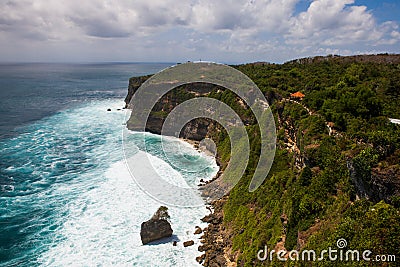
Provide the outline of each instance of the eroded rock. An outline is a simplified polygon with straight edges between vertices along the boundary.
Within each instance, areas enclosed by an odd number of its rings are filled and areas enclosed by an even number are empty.
[[[168,208],[161,206],[151,219],[141,224],[141,229],[140,234],[143,245],[163,238],[172,236],[173,231],[170,225],[168,211],[167,213]]]

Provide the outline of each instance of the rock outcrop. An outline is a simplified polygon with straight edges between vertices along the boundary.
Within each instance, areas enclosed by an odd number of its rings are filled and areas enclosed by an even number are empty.
[[[168,220],[169,217],[167,211],[167,207],[160,207],[158,211],[154,215],[151,219],[141,224],[141,229],[140,234],[142,242],[144,245],[151,242],[162,239],[162,238],[171,237],[173,232],[171,225]],[[161,213],[164,215],[160,216],[160,214]]]
[[[366,198],[372,201],[377,202],[383,200],[386,202],[391,203],[394,196],[400,196],[400,167],[396,165],[385,167],[387,168],[373,168],[371,171],[370,177],[368,177],[367,181],[359,177],[357,170],[354,165],[352,159],[347,159],[347,168],[348,168],[351,180],[356,190],[356,193],[359,198]]]
[[[163,219],[159,220],[150,219],[150,220],[142,223],[141,228],[141,232],[140,232],[142,243],[145,244],[164,238],[172,236],[173,231],[169,222],[168,221]]]
[[[208,223],[208,225],[203,231],[203,235],[201,241],[202,245],[198,249],[199,252],[203,252],[205,253],[195,259],[204,266],[233,266],[229,264],[230,260],[233,256],[228,254],[225,248],[231,247],[231,243],[232,237],[222,223],[223,219],[223,213],[222,208],[227,199],[226,197],[222,198],[222,199],[214,201],[212,204],[214,208],[214,212],[204,217],[201,221]]]
[[[174,108],[181,103],[183,99],[180,99],[179,94],[173,93],[167,93],[159,102],[159,104],[153,107],[153,111],[147,119],[146,124],[145,131],[156,134],[160,134],[164,123],[165,117],[161,115],[164,113],[168,113]],[[191,120],[182,129],[179,137],[197,141],[203,140],[206,137],[210,136],[211,133],[215,133],[218,126],[218,123],[212,120],[204,118],[199,118]],[[199,82],[180,86],[180,92],[185,92],[185,97],[205,96],[214,90],[224,90],[224,88],[211,84]],[[142,84],[152,76],[143,76],[141,77],[132,77],[129,81],[128,93],[125,99],[126,108],[130,109],[132,108],[129,104],[133,96]],[[141,131],[143,130],[142,126],[138,127],[130,120],[126,123],[129,130]]]
[[[126,103],[125,108],[130,108],[129,105],[130,102],[132,97],[137,90],[145,81],[151,77],[151,75],[146,75],[148,76],[133,77],[129,79],[128,93],[124,101]]]

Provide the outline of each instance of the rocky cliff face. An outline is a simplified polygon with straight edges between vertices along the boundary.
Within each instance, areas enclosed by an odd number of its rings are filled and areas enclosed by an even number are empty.
[[[215,123],[211,120],[205,119],[196,119],[185,125],[185,126],[182,130],[180,136],[180,137],[185,138],[192,140],[199,141],[203,140],[205,137],[209,136],[209,134]]]
[[[221,89],[214,85],[203,83],[194,83],[181,86],[179,89],[182,94],[178,93],[169,93],[162,98],[159,104],[155,106],[147,121],[145,130],[155,134],[160,134],[165,118],[165,116],[159,114],[160,112],[166,115],[174,108],[182,102],[187,99],[199,96],[204,96],[208,94],[213,90]],[[198,118],[187,123],[180,132],[180,137],[196,141],[200,141],[206,137],[209,137],[214,130],[219,127],[217,122],[204,118]],[[131,108],[129,104],[133,95],[144,82],[152,76],[143,76],[141,77],[132,77],[129,81],[128,94],[125,99],[126,108]],[[136,128],[133,124],[128,121],[127,126],[129,130],[143,130]],[[180,98],[184,93],[184,99]]]
[[[151,75],[146,76],[134,77],[133,77],[129,79],[128,92],[128,93],[124,101],[126,103],[125,108],[130,108],[129,105],[130,102],[132,97],[137,90],[145,81],[151,77]]]
[[[385,168],[373,168],[370,175],[369,179],[366,181],[359,177],[357,170],[354,165],[352,159],[347,159],[347,168],[348,168],[351,180],[354,185],[358,197],[370,199],[371,201],[378,202],[385,199],[385,202],[391,203],[392,197],[400,195],[400,167],[397,165],[390,166]]]

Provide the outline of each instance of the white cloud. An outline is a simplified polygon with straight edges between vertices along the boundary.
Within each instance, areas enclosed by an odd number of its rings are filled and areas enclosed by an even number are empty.
[[[139,50],[141,56],[150,50],[151,57],[157,57],[157,51],[149,46],[152,44],[159,49],[158,56],[163,57],[163,48],[171,57],[188,56],[193,55],[197,52],[207,55],[214,56],[223,53],[227,57],[239,54],[245,61],[247,56],[253,58],[259,55],[262,59],[292,57],[328,51],[346,52],[364,49],[374,50],[381,46],[394,46],[400,42],[400,35],[397,22],[386,22],[379,24],[370,10],[364,6],[356,5],[354,0],[313,0],[306,11],[296,14],[296,4],[301,0],[191,0],[187,1],[165,0],[70,0],[66,2],[51,0],[2,0],[0,11],[0,49],[14,55],[18,55],[17,49],[24,48],[34,54],[33,49],[47,48],[57,54],[57,45],[61,48],[72,47],[69,51],[82,55],[82,51],[102,51],[106,51],[113,45],[117,48],[133,47],[125,53],[134,60],[134,52]],[[5,40],[21,43],[16,45],[5,44]],[[113,40],[108,43],[101,40]],[[182,49],[173,49],[178,46]]]
[[[285,0],[281,1],[271,0],[221,0],[217,1],[211,0],[200,0],[192,7],[193,19],[191,25],[196,29],[202,30],[206,32],[216,30],[242,30],[246,29],[252,31],[256,30],[265,31],[265,30],[276,31],[286,28],[289,19],[295,7],[295,5],[298,0]]]
[[[354,3],[354,0],[315,0],[311,4],[306,12],[302,12],[297,16],[292,18],[292,26],[286,36],[289,43],[319,43],[327,46],[349,44],[360,41],[378,41],[384,36],[385,32],[380,30],[372,14],[368,11],[366,6],[348,6]]]

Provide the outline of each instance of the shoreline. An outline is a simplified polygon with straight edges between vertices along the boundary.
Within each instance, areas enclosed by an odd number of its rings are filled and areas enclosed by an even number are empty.
[[[202,229],[202,234],[199,238],[201,245],[198,246],[198,251],[202,253],[200,256],[196,257],[196,261],[203,266],[219,266],[236,267],[237,265],[235,262],[236,254],[232,257],[227,248],[231,246],[230,235],[227,230],[223,225],[223,206],[229,196],[226,195],[219,199],[209,202],[206,195],[212,195],[207,190],[206,186],[211,183],[216,183],[223,173],[219,157],[205,148],[204,150],[200,148],[200,141],[191,140],[186,138],[179,138],[180,140],[189,144],[200,153],[205,153],[209,156],[213,157],[219,169],[215,175],[209,180],[207,180],[197,186],[199,191],[200,191],[206,207],[210,212],[209,214],[200,219],[202,222],[207,223],[206,227]],[[222,188],[224,186],[220,183],[219,183]]]
[[[191,255],[188,254],[192,260],[196,263],[198,258],[203,257],[200,251],[200,247],[204,245],[203,238],[204,231],[209,227],[208,223],[201,219],[211,215],[208,213],[213,210],[209,207],[213,207],[200,195],[199,196],[202,201],[201,209],[204,209],[204,212],[194,217],[192,222],[186,231],[187,238],[182,238],[178,237],[176,240],[174,239],[173,241],[177,241],[177,245],[173,245],[173,242],[167,242],[176,249],[182,250],[185,253],[189,252]],[[183,143],[182,145],[188,149],[193,149],[198,152],[202,154],[202,158],[205,154],[197,147],[200,142],[181,138],[177,140]],[[186,242],[190,242],[194,240],[194,244],[187,247],[183,244]],[[211,179],[215,177],[215,174],[207,176],[202,179]],[[210,162],[213,169],[215,165],[215,158],[214,161]],[[172,136],[171,140],[176,142],[176,138]],[[192,188],[199,190],[200,186]],[[202,232],[196,232],[200,228]],[[194,253],[191,253],[188,251],[192,251]],[[183,208],[182,212],[185,212]],[[157,135],[161,137],[158,133]]]
[[[180,137],[179,140],[185,142],[190,145],[197,151],[202,154],[205,154],[205,156],[213,158],[215,162],[218,167],[218,170],[216,174],[212,177],[206,180],[202,178],[201,184],[197,185],[200,187],[199,190],[206,185],[216,180],[221,176],[223,172],[221,169],[222,164],[219,156],[206,148],[207,147],[201,147],[199,141],[189,139]]]

